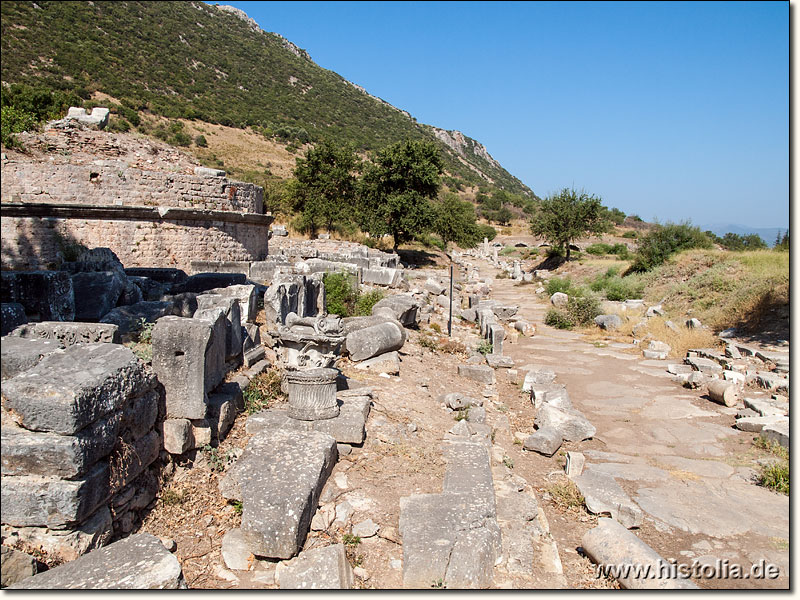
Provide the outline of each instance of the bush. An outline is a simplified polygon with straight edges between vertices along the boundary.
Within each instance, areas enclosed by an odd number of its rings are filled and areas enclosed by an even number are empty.
[[[490,225],[484,224],[479,224],[478,229],[481,240],[485,237],[490,241],[494,240],[497,234],[496,229]]]
[[[353,274],[337,273],[326,273],[323,277],[323,283],[325,290],[326,306],[328,313],[337,315],[343,318],[353,316],[358,298],[358,293],[354,289],[355,278]]]
[[[578,295],[570,295],[567,307],[567,314],[570,320],[577,325],[584,326],[592,324],[595,318],[602,313],[599,300],[595,296],[587,294],[582,294]]]
[[[277,369],[270,369],[259,374],[252,378],[243,393],[246,413],[250,415],[265,409],[278,398],[282,396],[281,387],[281,371]]]
[[[482,340],[484,341],[480,342],[476,348],[477,352],[483,355],[491,354],[493,351],[493,344],[487,340]]]
[[[554,308],[551,308],[546,314],[544,321],[546,325],[561,329],[571,329],[575,324],[565,312]]]
[[[611,254],[611,246],[607,244],[603,243],[596,243],[592,244],[585,249],[585,252],[594,255],[602,255]]]
[[[204,148],[208,147],[208,144],[206,138],[202,135],[198,135],[194,138],[194,142],[196,146]]]
[[[546,289],[547,294],[551,296],[557,292],[561,292],[569,294],[573,288],[571,279],[567,278],[563,279],[559,278],[552,278],[547,282]]]
[[[786,460],[769,466],[763,467],[760,476],[760,482],[762,486],[770,488],[779,493],[789,495],[790,478],[789,473],[789,464]]]
[[[641,238],[637,252],[628,272],[646,272],[662,264],[675,253],[692,248],[712,248],[712,243],[708,236],[698,228],[692,226],[687,223],[675,224],[669,223],[650,232]]]
[[[629,239],[635,239],[639,236],[638,235],[636,231],[626,231],[621,237]]]
[[[368,316],[372,314],[372,309],[377,302],[384,298],[384,292],[380,290],[374,290],[363,294],[359,294],[355,304],[355,316]]]
[[[639,279],[632,276],[623,279],[619,274],[619,269],[616,267],[610,267],[606,273],[595,278],[590,285],[591,290],[597,292],[604,292],[607,299],[614,301],[623,301],[629,299],[642,298],[644,293],[644,283]]]

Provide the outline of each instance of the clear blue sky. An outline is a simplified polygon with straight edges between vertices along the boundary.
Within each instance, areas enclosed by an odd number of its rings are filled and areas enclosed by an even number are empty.
[[[481,142],[505,168],[542,196],[571,185],[603,197],[604,203],[648,220],[691,220],[695,225],[738,224],[756,227],[788,227],[789,221],[789,4],[785,2],[634,3],[619,2],[229,2],[255,19],[264,30],[278,33],[308,51],[314,61],[410,113],[421,122],[460,131]]]

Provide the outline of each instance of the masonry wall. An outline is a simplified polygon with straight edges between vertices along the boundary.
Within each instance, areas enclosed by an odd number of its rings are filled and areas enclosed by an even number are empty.
[[[131,168],[122,160],[96,160],[86,164],[71,164],[60,157],[54,161],[2,161],[2,269],[31,269],[54,268],[78,246],[111,248],[126,267],[172,267],[188,270],[192,261],[258,261],[267,258],[270,217],[264,214],[263,189],[253,184],[231,181],[223,177],[200,177],[184,173]]]

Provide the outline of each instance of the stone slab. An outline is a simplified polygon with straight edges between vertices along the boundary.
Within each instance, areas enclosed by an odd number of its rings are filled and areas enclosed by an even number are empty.
[[[88,323],[53,321],[44,321],[35,323],[29,323],[15,329],[10,335],[25,338],[40,338],[56,340],[63,348],[78,343],[92,343],[99,342],[120,344],[121,340],[118,326],[113,324],[97,323]]]
[[[74,345],[44,358],[34,367],[5,382],[2,389],[4,407],[12,413],[13,420],[27,429],[37,431],[50,431],[66,435],[73,434],[107,414],[120,408],[127,400],[140,396],[155,384],[153,373],[143,365],[129,349],[118,345],[97,343]]]
[[[322,489],[337,459],[336,440],[324,433],[281,430],[263,430],[252,437],[243,453],[220,484],[224,498],[241,500],[243,505],[241,531],[254,555],[272,558],[289,558],[298,553],[303,546]]]
[[[493,384],[495,381],[494,369],[485,365],[478,365],[462,364],[458,366],[458,374],[461,376],[480,382],[480,383]]]
[[[790,429],[788,417],[786,420],[779,423],[765,425],[761,431],[761,437],[770,442],[776,443],[787,449],[789,448]]]
[[[613,519],[627,528],[637,527],[641,525],[643,520],[643,512],[612,477],[603,473],[591,469],[589,464],[582,474],[572,478],[574,482],[584,497],[587,509],[594,514],[600,514],[609,513]]]
[[[297,557],[284,563],[276,570],[276,574],[280,589],[351,589],[353,585],[353,570],[347,559],[344,545],[340,543],[304,551]]]
[[[166,549],[158,538],[149,534],[136,534],[90,553],[74,561],[62,565],[11,586],[11,589],[182,589],[187,588],[178,559]]]
[[[0,377],[4,380],[9,379],[35,366],[44,357],[55,352],[60,349],[60,345],[55,340],[35,339],[29,339],[11,336],[4,336],[0,345]]]

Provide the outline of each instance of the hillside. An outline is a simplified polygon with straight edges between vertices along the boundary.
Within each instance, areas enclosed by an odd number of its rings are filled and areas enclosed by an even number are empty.
[[[329,138],[354,144],[360,152],[375,150],[402,139],[431,139],[441,147],[447,172],[465,186],[483,184],[533,198],[533,192],[494,160],[480,143],[456,131],[446,131],[419,123],[407,113],[369,94],[366,90],[315,64],[307,53],[279,35],[261,30],[252,19],[233,7],[212,6],[198,2],[7,2],[2,3],[2,79],[4,86],[17,83],[72,92],[87,100],[102,94],[118,100],[123,110],[239,128],[250,128],[258,134],[288,144],[292,150],[305,143]]]

